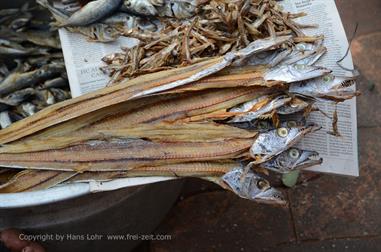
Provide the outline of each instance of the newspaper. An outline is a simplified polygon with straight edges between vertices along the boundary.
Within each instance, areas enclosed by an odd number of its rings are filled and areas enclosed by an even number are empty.
[[[318,113],[313,113],[311,120],[324,127],[322,130],[307,137],[300,143],[300,147],[318,151],[324,159],[323,165],[309,169],[314,171],[344,175],[355,176],[359,176],[357,133],[356,100],[352,99],[337,106],[339,119],[338,126],[342,137],[335,137],[326,133],[331,130],[331,120]],[[63,29],[60,29],[60,36],[71,89],[74,97],[96,90],[105,86],[110,79],[98,69],[102,64],[101,58],[105,55],[119,51],[121,47],[130,47],[136,44],[137,40],[126,38],[120,38],[117,42],[105,44],[99,43],[89,43],[82,35],[70,33]],[[339,67],[336,62],[345,54],[348,47],[348,43],[342,23],[337,9],[334,0],[289,0],[280,2],[288,12],[306,12],[308,15],[297,20],[299,23],[308,24],[319,24],[319,29],[306,29],[305,33],[309,35],[317,35],[324,34],[325,38],[325,45],[329,52],[317,63],[333,69],[335,75],[349,75],[350,73]],[[335,107],[332,103],[323,103],[321,102],[317,104],[320,109],[325,112],[332,115]],[[346,68],[353,69],[353,63],[350,53],[341,64]]]

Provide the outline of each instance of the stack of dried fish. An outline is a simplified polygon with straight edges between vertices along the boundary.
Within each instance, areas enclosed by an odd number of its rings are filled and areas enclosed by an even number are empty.
[[[0,131],[0,166],[7,167],[0,175],[4,182],[0,187],[0,192],[4,193],[43,189],[63,183],[94,180],[106,180],[125,177],[150,176],[197,177],[214,182],[244,198],[269,203],[285,203],[279,191],[271,187],[265,178],[270,172],[285,173],[319,164],[323,161],[315,151],[298,149],[294,145],[308,134],[319,130],[320,126],[306,122],[308,115],[314,111],[314,103],[318,100],[342,102],[359,94],[353,89],[353,79],[333,76],[329,69],[314,65],[326,51],[320,41],[305,42],[295,22],[290,21],[291,14],[278,16],[280,11],[274,1],[254,1],[235,1],[231,5],[226,1],[212,1],[194,13],[198,13],[191,22],[177,21],[187,26],[175,47],[186,45],[185,52],[192,50],[197,34],[204,29],[220,31],[221,21],[229,17],[237,23],[244,22],[245,31],[238,31],[229,41],[217,40],[231,36],[220,34],[214,38],[206,38],[216,49],[189,54],[188,60],[171,61],[159,66],[144,69],[140,57],[133,76],[120,74],[118,84],[49,107]],[[126,1],[129,7],[137,6],[141,3],[151,2],[156,10],[168,1]],[[128,51],[127,62],[118,62],[122,72],[131,67],[133,51]],[[152,47],[164,48],[171,40],[153,40]],[[74,14],[62,24],[66,26],[81,15]],[[255,24],[259,36],[245,32]],[[216,21],[217,26],[202,23],[205,17]],[[54,15],[58,15],[55,7],[45,4]],[[216,10],[208,8],[214,4],[222,4]],[[170,27],[174,20],[163,19]],[[161,59],[153,53],[152,62]],[[264,17],[261,23],[252,16]],[[86,11],[86,4],[78,13]],[[228,49],[220,51],[227,44]],[[236,14],[243,18],[233,18]],[[292,31],[288,36],[288,27]],[[173,1],[181,3],[189,1]]]
[[[70,94],[62,53],[60,47],[60,43],[57,32],[50,32],[49,22],[36,18],[38,9],[25,4],[21,9],[4,9],[0,11],[0,122],[1,128],[8,127],[11,123],[32,115],[38,111],[50,105],[70,98]]]

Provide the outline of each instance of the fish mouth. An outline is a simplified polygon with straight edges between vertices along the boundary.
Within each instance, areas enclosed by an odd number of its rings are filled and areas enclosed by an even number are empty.
[[[307,157],[306,157],[300,162],[295,166],[293,170],[298,170],[308,168],[317,165],[321,165],[323,161],[323,158],[320,157],[318,152],[314,151],[310,151]]]
[[[283,193],[278,190],[274,188],[270,187],[270,188],[264,191],[257,194],[253,200],[254,200],[259,203],[269,204],[278,205],[286,205],[287,203],[285,199]]]

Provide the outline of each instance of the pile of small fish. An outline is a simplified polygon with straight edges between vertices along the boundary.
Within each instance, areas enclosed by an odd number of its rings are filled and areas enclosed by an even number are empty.
[[[21,9],[4,9],[0,10],[0,122],[1,128],[5,128],[14,122],[34,114],[38,111],[48,106],[67,99],[71,98],[60,43],[57,32],[50,32],[50,27],[48,22],[37,18],[38,9],[25,4]]]
[[[291,14],[283,12],[281,6],[274,0],[262,1],[182,0],[167,0],[157,1],[153,0],[139,1],[128,0],[124,1],[110,1],[106,5],[103,0],[91,1],[81,9],[78,2],[62,4],[60,8],[54,7],[45,0],[39,0],[39,3],[49,9],[57,21],[56,26],[65,27],[70,31],[82,33],[92,41],[100,41],[104,42],[113,41],[120,36],[132,37],[140,40],[140,44],[132,48],[123,48],[124,52],[106,56],[103,61],[108,65],[101,70],[113,77],[110,84],[117,83],[126,77],[130,78],[143,74],[155,72],[199,62],[208,58],[225,54],[232,51],[240,50],[257,39],[295,34],[294,41],[299,42],[313,42],[322,38],[305,36],[301,29],[315,26],[297,24],[294,19],[305,15],[305,13]]]
[[[280,191],[270,186],[266,177],[275,174],[283,174],[321,164],[322,160],[316,151],[299,149],[294,146],[304,137],[320,129],[318,125],[308,122],[307,117],[316,110],[315,101],[322,100],[337,103],[350,99],[358,95],[353,86],[353,78],[332,75],[330,69],[315,65],[326,51],[320,39],[300,40],[304,37],[289,18],[300,14],[287,14],[285,18],[277,19],[279,9],[273,0],[254,1],[210,1],[200,9],[188,12],[193,18],[180,40],[197,40],[194,34],[203,29],[202,19],[206,16],[220,24],[221,20],[229,18],[245,23],[246,30],[254,26],[261,35],[257,37],[239,30],[234,40],[220,41],[216,38],[206,38],[209,49],[199,55],[192,53],[188,55],[191,60],[186,65],[181,61],[172,62],[161,69],[138,74],[133,78],[117,77],[118,84],[69,100],[55,104],[0,131],[0,166],[8,168],[0,171],[0,193],[4,193],[39,190],[65,183],[89,181],[103,181],[118,178],[148,176],[195,177],[214,182],[244,198],[260,202],[281,204],[285,202]],[[178,9],[172,4],[168,15],[158,9],[165,7],[168,2],[182,4],[193,2],[176,0],[136,1],[123,1],[125,7],[134,8],[134,13],[150,9],[142,3],[151,3],[155,10],[151,15],[171,16]],[[61,20],[61,26],[78,25],[77,21],[89,4],[96,5],[104,2],[98,0],[89,3],[73,14]],[[57,15],[63,11],[44,2],[58,21]],[[103,11],[85,27],[107,16]],[[153,40],[160,48],[171,42],[164,39],[160,42]],[[267,30],[252,15],[261,17],[266,24]],[[210,43],[218,45],[219,50],[212,50]],[[222,4],[217,9],[208,9],[215,4]],[[233,17],[249,12],[253,14],[241,15],[242,20]],[[219,51],[225,44],[229,45],[226,51]],[[135,70],[140,71],[142,66],[140,62]],[[175,18],[190,17],[176,14]],[[128,55],[127,59],[137,59]],[[199,56],[203,60],[194,60]],[[291,33],[285,32],[290,27]]]

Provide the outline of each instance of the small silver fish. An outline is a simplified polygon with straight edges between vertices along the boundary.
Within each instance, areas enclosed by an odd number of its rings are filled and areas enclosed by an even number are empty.
[[[250,149],[250,156],[255,159],[251,164],[257,164],[265,162],[269,160],[275,156],[281,153],[295,144],[307,134],[321,129],[321,127],[314,125],[310,125],[310,126],[298,128],[280,128],[264,133],[260,133],[254,142]]]
[[[86,26],[90,24],[94,23],[99,20],[115,11],[120,5],[122,0],[97,0],[95,1],[91,1],[79,10],[72,15],[64,22],[60,25],[61,27],[74,26]]]
[[[6,104],[10,106],[17,106],[35,94],[35,90],[32,88],[28,88],[20,90],[14,92],[3,98],[0,98],[0,103]]]
[[[25,41],[28,41],[35,44],[36,45],[40,46],[49,47],[57,49],[61,49],[61,44],[57,32],[43,31],[30,31],[30,30],[22,33],[18,33],[21,34],[18,36],[22,37]]]
[[[251,200],[262,203],[275,204],[284,204],[286,203],[281,192],[271,187],[268,181],[262,178],[251,171],[245,172],[243,168],[241,167],[228,172],[221,178],[229,187],[234,193],[243,198]]]
[[[0,39],[0,56],[14,56],[18,57],[23,56],[40,55],[44,55],[48,54],[48,49],[44,48],[38,48],[40,47],[34,48],[28,48],[21,46],[21,45],[11,41],[3,39]]]
[[[291,171],[303,169],[307,168],[312,166],[319,165],[323,162],[323,159],[319,157],[319,154],[315,151],[304,150],[293,147],[287,150],[276,156],[272,159],[266,162],[259,164],[259,167],[274,171],[280,173],[287,173]]]
[[[69,85],[67,78],[59,77],[53,79],[45,81],[43,85],[41,87],[42,89],[57,88],[61,88],[68,87]]]
[[[281,81],[287,83],[297,82],[322,76],[332,72],[331,70],[322,67],[305,65],[301,64],[294,64],[292,65],[281,65],[271,69],[265,74],[264,79],[267,81]]]
[[[355,77],[336,76],[329,74],[322,77],[314,79],[304,82],[292,83],[289,88],[289,92],[300,95],[313,98],[319,98],[322,100],[330,99],[339,100],[346,100],[352,98],[358,94],[353,86],[355,83],[354,81]]]
[[[43,80],[51,78],[65,70],[65,66],[62,64],[58,64],[52,63],[44,66],[39,69],[28,72],[23,73],[17,72],[11,74],[5,79],[0,83],[0,95],[5,95],[10,93],[27,87],[32,86]]]

